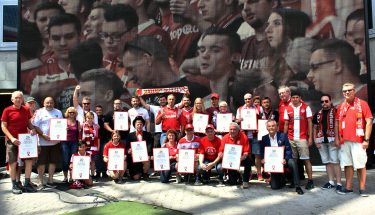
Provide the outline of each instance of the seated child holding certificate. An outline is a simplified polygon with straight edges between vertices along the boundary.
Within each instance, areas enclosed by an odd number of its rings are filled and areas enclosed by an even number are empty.
[[[109,154],[110,149],[123,149],[124,156],[123,165],[123,170],[112,170],[117,168],[115,163],[114,169],[112,166],[107,166],[108,170],[108,175],[113,179],[116,184],[121,184],[125,181],[123,181],[123,177],[127,167],[126,159],[126,155],[125,144],[121,142],[120,141],[121,135],[117,132],[116,132],[112,134],[112,140],[107,143],[104,148],[103,153],[103,158],[104,162],[108,164],[110,159],[116,159],[115,156],[110,157],[110,152]]]
[[[82,142],[82,141],[78,143],[78,152],[73,154],[71,158],[70,171],[73,171],[73,160],[75,156],[92,156],[85,150],[87,149],[86,142]],[[71,190],[72,189],[76,189],[85,188],[88,186],[92,186],[93,185],[93,181],[91,177],[89,179],[83,180],[74,180],[73,184],[70,185]],[[95,165],[93,161],[91,159],[90,164],[90,171],[95,170]]]

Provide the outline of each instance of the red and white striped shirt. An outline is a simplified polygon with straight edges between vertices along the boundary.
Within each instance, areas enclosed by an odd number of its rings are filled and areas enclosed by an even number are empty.
[[[290,105],[285,108],[284,115],[284,120],[289,122],[288,123],[288,138],[291,140],[307,140],[308,134],[308,119],[313,117],[312,116],[312,112],[310,107],[304,103],[302,103],[297,107],[292,106],[294,105]]]

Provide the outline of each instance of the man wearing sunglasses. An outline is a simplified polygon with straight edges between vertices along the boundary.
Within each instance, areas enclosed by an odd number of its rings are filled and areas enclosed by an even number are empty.
[[[83,95],[80,96],[84,96],[82,98],[82,106],[80,105],[78,100],[81,93],[81,86],[79,85],[78,84],[75,88],[73,95],[73,104],[77,111],[77,118],[76,118],[81,124],[83,123],[85,118],[84,116],[86,113],[91,111],[94,115],[94,120],[95,124],[98,124],[98,118],[96,113],[94,112],[96,111],[91,110],[91,98],[87,96]]]
[[[307,77],[314,85],[315,89],[323,93],[331,95],[333,105],[337,105],[342,98],[341,92],[339,90],[344,83],[350,82],[356,85],[357,95],[360,98],[367,98],[367,89],[366,85],[362,84],[360,80],[360,63],[359,59],[355,54],[353,47],[347,41],[336,39],[327,39],[318,44],[314,48],[310,60],[310,70]]]
[[[343,103],[338,106],[335,124],[335,144],[341,148],[339,154],[341,167],[344,167],[346,182],[346,187],[338,194],[348,194],[353,193],[353,188],[352,184],[353,180],[354,170],[357,170],[357,175],[359,183],[359,194],[363,197],[367,197],[368,195],[365,189],[366,177],[366,166],[367,158],[366,149],[368,148],[372,127],[372,121],[373,117],[371,111],[367,102],[357,97],[354,83],[345,83],[342,88],[342,92],[345,99]]]
[[[313,131],[314,140],[315,144],[319,151],[321,157],[322,163],[326,165],[326,170],[328,177],[329,181],[325,185],[321,187],[324,190],[328,190],[336,187],[336,192],[342,191],[341,176],[341,170],[339,165],[338,152],[338,147],[334,144],[335,138],[335,127],[336,109],[332,105],[331,96],[327,94],[321,95],[321,103],[322,109],[315,114],[313,118],[313,122],[314,126]],[[334,180],[336,180],[336,186],[334,181]]]

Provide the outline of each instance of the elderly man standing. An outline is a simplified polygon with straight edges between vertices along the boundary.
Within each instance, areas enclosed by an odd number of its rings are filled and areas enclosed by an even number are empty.
[[[31,122],[31,115],[30,110],[26,107],[22,105],[24,100],[23,93],[20,91],[13,92],[11,97],[12,105],[4,109],[1,119],[1,127],[6,137],[6,153],[9,165],[9,170],[12,183],[12,192],[15,194],[22,194],[22,190],[20,188],[17,184],[16,179],[16,170],[18,155],[18,146],[20,145],[20,141],[17,139],[19,134],[28,132],[27,128],[31,129],[31,134],[35,134],[35,129]],[[33,159],[25,159],[25,177],[24,190],[27,192],[36,192],[35,188],[31,187],[30,180]]]
[[[37,111],[33,120],[33,125],[34,125],[39,136],[40,154],[38,158],[37,167],[40,182],[40,186],[43,187],[44,183],[43,179],[45,171],[45,166],[48,165],[48,171],[49,175],[48,179],[47,186],[53,187],[53,176],[55,172],[56,164],[59,164],[60,161],[61,149],[59,142],[51,141],[49,136],[50,128],[50,118],[63,118],[62,114],[60,110],[54,108],[54,101],[52,97],[46,97],[43,104],[45,106]]]
[[[242,145],[242,146],[241,166],[245,166],[244,167],[243,181],[242,188],[245,189],[249,188],[249,182],[251,170],[251,156],[250,152],[249,141],[247,137],[244,133],[240,132],[240,127],[237,123],[233,122],[230,125],[229,129],[229,133],[225,135],[222,139],[220,149],[219,147],[219,152],[218,156],[222,159],[225,145],[227,144],[231,144]],[[228,182],[232,185],[237,184],[239,178],[239,174],[238,171],[232,170],[228,170],[228,174],[229,178]]]
[[[336,132],[335,143],[338,147],[341,143],[339,154],[341,167],[344,167],[346,182],[346,187],[337,193],[344,194],[353,193],[352,183],[353,179],[354,171],[356,168],[359,184],[359,194],[363,197],[367,197],[368,195],[365,190],[366,176],[366,166],[367,158],[366,149],[368,148],[372,127],[372,121],[373,117],[370,109],[368,103],[356,97],[355,85],[351,83],[345,83],[342,88],[342,90],[345,100],[338,108],[335,126]]]

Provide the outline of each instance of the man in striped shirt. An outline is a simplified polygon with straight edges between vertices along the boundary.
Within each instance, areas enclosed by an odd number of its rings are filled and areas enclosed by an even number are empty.
[[[299,91],[291,91],[291,99],[292,103],[285,108],[284,115],[285,124],[284,127],[284,133],[287,133],[292,147],[293,154],[293,158],[296,159],[298,158],[304,161],[305,167],[308,177],[308,181],[306,185],[306,189],[310,189],[314,188],[312,177],[312,166],[310,161],[309,152],[309,148],[312,144],[312,112],[310,107],[302,101]]]

